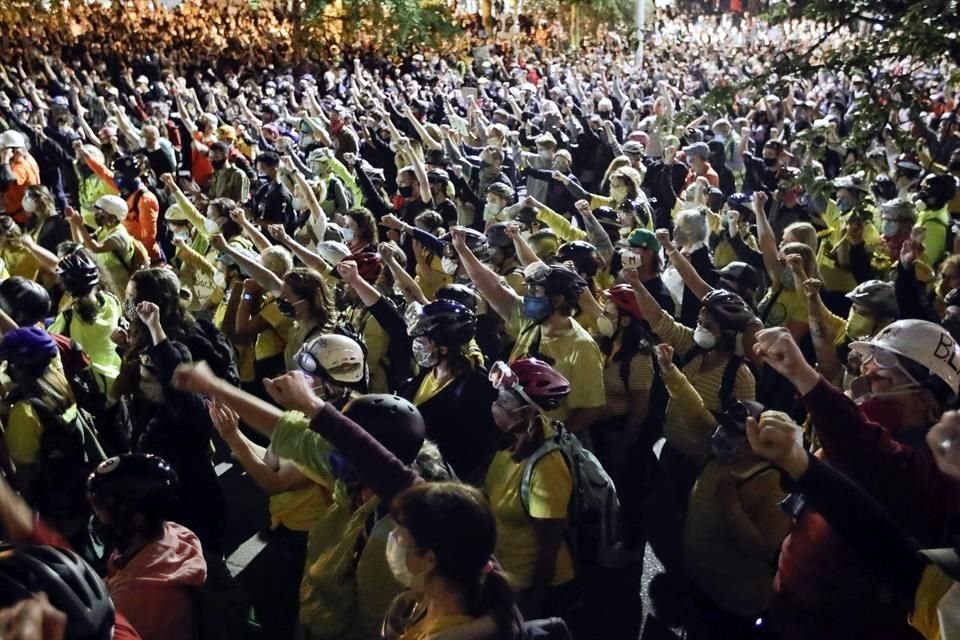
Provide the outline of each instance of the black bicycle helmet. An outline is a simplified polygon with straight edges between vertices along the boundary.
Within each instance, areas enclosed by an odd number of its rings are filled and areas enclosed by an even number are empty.
[[[443,169],[431,169],[427,174],[428,182],[441,185],[447,185],[450,181],[450,177],[448,172]]]
[[[100,282],[100,273],[98,267],[84,251],[77,251],[64,256],[58,264],[56,272],[67,291],[76,298],[89,294]]]
[[[124,508],[127,514],[131,515],[139,513],[151,518],[162,518],[167,516],[176,499],[179,484],[176,474],[170,465],[162,458],[151,454],[129,453],[110,458],[100,463],[90,475],[87,482],[87,490],[92,499],[109,509]]]
[[[527,278],[528,285],[544,286],[546,296],[563,296],[568,304],[575,306],[579,304],[579,298],[588,285],[584,278],[574,271],[564,266],[558,265],[552,265]]]
[[[513,248],[513,239],[506,233],[507,223],[499,222],[492,225],[486,230],[485,235],[488,242],[491,247],[504,249],[509,248]]]
[[[508,202],[512,202],[514,198],[515,192],[513,188],[509,185],[501,182],[494,182],[487,187],[485,194],[492,194],[502,198]]]
[[[476,313],[479,297],[475,291],[470,286],[458,284],[447,284],[440,287],[436,294],[436,300],[449,300],[457,303],[463,306],[472,312]]]
[[[468,249],[473,253],[481,260],[485,260],[489,252],[489,244],[486,236],[482,233],[474,229],[468,228],[464,230],[465,236],[465,243]],[[452,245],[452,236],[449,232],[445,232],[439,239],[444,246],[444,253],[451,256],[456,255]]]
[[[702,300],[702,304],[711,318],[717,322],[721,330],[726,331],[742,332],[755,317],[753,312],[739,294],[723,289],[714,289],[705,295]]]
[[[473,312],[464,306],[449,300],[438,300],[423,307],[419,316],[407,332],[412,337],[427,336],[433,341],[443,346],[454,347],[465,345],[474,337],[476,328],[476,318]]]
[[[66,628],[64,636],[66,640],[110,640],[113,636],[115,617],[114,606],[104,582],[80,556],[71,550],[43,545],[12,546],[0,544],[0,607],[7,607],[44,592],[52,606],[66,615]]]
[[[595,276],[600,266],[600,257],[594,245],[585,241],[572,241],[560,246],[555,256],[556,261],[561,263],[572,262],[578,273],[583,274],[587,277],[592,278]]]
[[[752,206],[753,196],[742,192],[738,192],[730,195],[726,200],[728,205],[731,209],[740,213],[742,221],[748,221],[753,219],[754,213]]]
[[[528,207],[522,207],[516,215],[516,221],[522,224],[530,225],[538,221],[538,214],[535,209]]]
[[[13,276],[0,283],[0,308],[6,313],[20,326],[28,326],[43,321],[49,313],[51,308],[51,300],[48,292],[38,283],[20,276]]]
[[[891,200],[897,197],[898,191],[895,181],[889,176],[885,174],[879,174],[875,178],[871,187],[872,193],[879,199],[884,201]]]
[[[368,394],[354,399],[345,407],[344,415],[354,421],[405,464],[411,464],[416,458],[423,444],[426,428],[422,416],[417,407],[407,400],[398,396],[389,394]]]
[[[114,172],[129,176],[138,176],[140,172],[140,167],[136,158],[132,156],[123,156],[118,158],[114,161],[113,168]]]
[[[735,292],[744,290],[755,291],[759,289],[761,285],[761,277],[758,270],[745,262],[732,261],[719,270],[719,279],[721,284],[726,288]]]

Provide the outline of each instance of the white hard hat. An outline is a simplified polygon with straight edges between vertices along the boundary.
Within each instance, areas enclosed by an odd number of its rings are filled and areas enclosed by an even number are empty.
[[[857,341],[850,344],[852,350],[868,356],[873,348],[881,348],[892,352],[927,368],[931,374],[941,379],[956,394],[960,385],[960,348],[947,330],[940,325],[924,320],[910,319],[895,322],[884,328],[869,341]]]
[[[367,378],[366,360],[363,348],[354,340],[346,336],[337,334],[324,334],[304,344],[296,356],[296,360],[300,369],[309,374],[321,377],[327,377],[335,382],[348,385],[359,383]]]
[[[20,132],[13,130],[5,130],[0,136],[0,148],[16,148],[20,149],[26,147],[26,139]]]
[[[350,249],[343,243],[335,241],[322,241],[317,246],[317,253],[329,264],[334,267],[343,259],[351,255]]]
[[[164,217],[167,222],[178,222],[185,221],[188,219],[180,204],[172,204],[167,210]]]
[[[98,198],[93,207],[113,216],[119,220],[124,219],[128,212],[128,207],[126,201],[121,197],[114,195],[105,195]]]

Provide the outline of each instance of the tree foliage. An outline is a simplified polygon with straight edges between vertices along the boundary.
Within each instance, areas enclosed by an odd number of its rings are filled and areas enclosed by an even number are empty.
[[[857,101],[855,125],[850,133],[850,142],[857,145],[877,136],[890,119],[891,112],[907,109],[914,117],[929,109],[929,83],[937,83],[945,78],[956,87],[960,82],[960,2],[956,0],[797,0],[781,4],[763,17],[774,24],[795,18],[804,18],[821,23],[826,27],[823,37],[816,41],[797,45],[780,52],[773,62],[770,73],[749,83],[758,88],[772,89],[771,78],[782,86],[795,78],[810,78],[823,68],[848,75],[862,74],[868,86],[867,95]],[[712,97],[718,99],[744,87],[725,87]]]
[[[309,40],[311,35],[333,36],[342,44],[352,44],[362,40],[374,43],[379,49],[389,51],[407,50],[418,45],[423,45],[441,48],[456,37],[458,29],[446,4],[439,1],[403,0],[305,0],[302,32]]]

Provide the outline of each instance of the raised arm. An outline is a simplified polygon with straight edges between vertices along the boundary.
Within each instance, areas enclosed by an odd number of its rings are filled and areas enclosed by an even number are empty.
[[[754,193],[754,200],[753,204],[757,222],[758,242],[769,279],[775,286],[779,281],[783,268],[779,261],[779,254],[775,234],[765,212],[765,206],[769,197],[765,192],[759,191]]]
[[[696,296],[698,300],[702,300],[705,295],[714,289],[703,280],[689,261],[676,247],[671,240],[669,231],[665,229],[657,229],[656,236],[673,266],[681,276],[686,287],[690,289]]]
[[[428,304],[429,301],[416,281],[402,266],[396,259],[396,254],[402,254],[401,250],[390,243],[380,243],[378,250],[385,264],[392,274],[397,285],[400,289],[407,303],[416,302],[423,305]]]
[[[500,277],[493,271],[479,260],[465,244],[465,228],[457,226],[450,229],[453,247],[457,252],[462,265],[482,296],[499,315],[506,320],[510,319],[520,298],[510,287],[502,283]]]
[[[211,245],[218,250],[228,255],[247,273],[267,291],[279,297],[283,284],[282,279],[265,267],[258,261],[247,256],[244,252],[240,252],[234,247],[226,242],[222,235],[213,235],[211,239]]]
[[[329,273],[332,267],[319,255],[309,250],[287,234],[283,226],[279,224],[275,224],[268,227],[268,231],[275,240],[287,248],[308,267],[312,268],[323,274]]]
[[[623,274],[626,280],[632,287],[643,316],[651,326],[656,325],[666,314],[658,302],[649,292],[639,277],[639,274],[636,269],[624,269]]]

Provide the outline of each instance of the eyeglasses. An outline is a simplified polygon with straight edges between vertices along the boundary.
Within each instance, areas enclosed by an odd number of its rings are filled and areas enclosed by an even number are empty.
[[[918,385],[919,383],[913,375],[904,367],[897,354],[889,350],[872,345],[867,345],[858,350],[862,356],[861,363],[861,367],[872,362],[880,369],[887,371],[893,370],[897,370],[903,374],[911,383]]]

